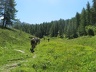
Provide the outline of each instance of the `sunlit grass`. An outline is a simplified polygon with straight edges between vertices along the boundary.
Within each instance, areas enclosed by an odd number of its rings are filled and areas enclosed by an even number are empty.
[[[12,69],[11,72],[96,72],[96,36],[92,37],[86,36],[74,39],[69,39],[71,40],[66,39],[54,38],[50,38],[50,39],[49,43],[47,40],[41,39],[41,43],[36,46],[35,51],[34,53],[31,53],[29,49],[30,49],[30,42],[29,35],[23,32],[17,31],[16,32],[7,30],[0,30],[0,62],[0,66],[16,61],[16,59],[26,60],[26,61],[19,64],[18,65],[17,67]],[[22,53],[15,50],[13,49],[16,49],[24,51],[26,53]]]
[[[26,58],[26,55],[31,52],[29,52],[30,47],[30,43],[28,42],[30,42],[29,38],[29,34],[27,34],[23,32],[16,30],[1,29],[0,30],[0,66],[10,62],[11,61],[13,61],[17,59],[17,60],[22,58]],[[15,50],[16,49],[20,50],[25,51],[25,54],[19,52]]]
[[[95,72],[96,70],[96,57],[95,59],[96,53],[96,49],[93,47],[96,45],[93,45],[90,43],[91,42],[94,40],[91,40],[96,38],[96,37],[91,37],[93,38],[86,37],[86,39],[82,37],[82,38],[75,39],[69,40],[56,38],[54,39],[50,39],[50,42],[47,42],[47,40],[43,41],[45,40],[42,40],[41,44],[36,47],[34,55],[36,55],[36,57],[31,59],[26,63],[23,63],[19,68],[19,69],[18,68],[13,71],[17,70],[21,70],[21,71],[25,69],[22,68],[27,68],[33,70],[30,72]],[[86,43],[84,44],[83,44],[85,40]],[[86,41],[88,40],[89,41],[89,40],[91,41],[89,42]],[[88,45],[86,44],[88,43]],[[28,72],[27,70],[26,72]]]

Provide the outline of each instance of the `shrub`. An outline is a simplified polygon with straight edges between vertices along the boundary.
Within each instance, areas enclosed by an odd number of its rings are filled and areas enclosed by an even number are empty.
[[[96,30],[94,26],[86,26],[86,29],[87,35],[92,36],[96,35],[95,34],[95,32]]]
[[[88,29],[88,35],[93,36],[94,36],[94,31],[92,29]]]

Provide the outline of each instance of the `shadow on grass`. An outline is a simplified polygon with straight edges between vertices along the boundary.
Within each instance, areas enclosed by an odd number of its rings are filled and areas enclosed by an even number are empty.
[[[1,29],[5,29],[10,30],[15,32],[17,31],[11,28],[5,27],[0,26]]]

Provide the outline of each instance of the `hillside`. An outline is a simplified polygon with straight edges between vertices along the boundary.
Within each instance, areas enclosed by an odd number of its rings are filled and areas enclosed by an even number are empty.
[[[66,39],[54,38],[50,38],[50,40],[48,43],[47,39],[41,39],[41,43],[40,44],[36,46],[35,51],[34,53],[30,53],[29,48],[30,50],[30,39],[28,38],[30,35],[25,33],[18,30],[10,30],[6,29],[4,30],[0,29],[0,68],[1,72],[96,72],[96,36],[91,37],[87,36],[82,37],[74,39]]]
[[[16,62],[14,61],[22,60],[29,57],[27,56],[31,54],[29,54],[30,52],[30,41],[29,37],[30,35],[21,31],[13,29],[0,29],[0,67],[6,64]]]

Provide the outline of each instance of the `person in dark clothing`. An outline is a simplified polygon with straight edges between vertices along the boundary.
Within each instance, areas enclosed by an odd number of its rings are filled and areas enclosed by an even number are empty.
[[[50,39],[48,37],[48,43]]]
[[[32,38],[31,41],[31,47],[30,51],[33,52],[34,52],[34,47],[35,49],[36,45],[40,43],[40,38],[34,37],[36,38]]]

